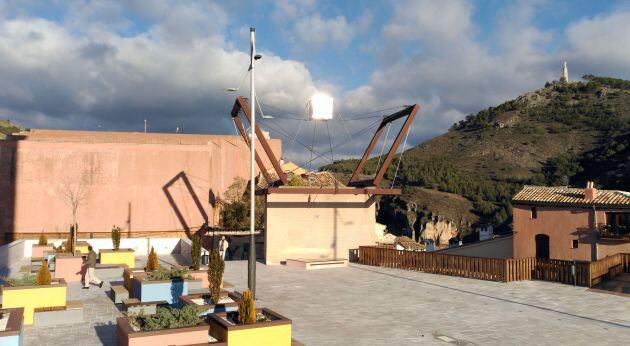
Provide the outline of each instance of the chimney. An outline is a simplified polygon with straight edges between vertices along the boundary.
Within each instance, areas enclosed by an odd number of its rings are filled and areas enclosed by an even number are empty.
[[[589,181],[584,191],[584,196],[585,200],[590,201],[592,201],[597,198],[598,192],[596,188],[594,188],[594,182],[590,181]]]

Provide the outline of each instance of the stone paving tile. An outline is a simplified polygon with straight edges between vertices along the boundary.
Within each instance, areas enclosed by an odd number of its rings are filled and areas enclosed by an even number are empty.
[[[444,335],[454,339],[461,345],[500,345],[524,343],[545,345],[572,344],[621,345],[630,340],[630,298],[597,293],[566,285],[535,281],[519,282],[508,284],[357,265],[351,264],[349,268],[341,268],[307,271],[279,266],[257,266],[258,281],[257,292],[257,306],[267,306],[294,320],[294,337],[307,345],[399,345],[421,343],[449,345],[435,337]],[[226,266],[226,280],[234,284],[238,290],[247,285],[246,263],[228,262]]]
[[[583,288],[537,281],[516,282],[508,284],[357,265],[351,263],[350,267],[308,271],[280,266],[266,266],[259,264],[257,268],[257,307],[269,307],[293,320],[293,337],[307,345],[497,345],[520,344],[551,345],[567,344],[576,345],[623,345],[630,339],[630,299],[626,297],[589,291]],[[107,295],[110,284],[106,283],[101,290],[94,286],[89,290],[81,290],[79,284],[69,284],[68,297],[72,300],[82,300],[84,304],[84,323],[43,328],[25,327],[25,345],[113,345],[115,341],[115,318],[122,315]],[[247,262],[226,262],[225,280],[235,285],[238,291],[247,285]],[[162,256],[160,261],[165,265],[185,262],[181,258],[174,256]],[[440,340],[441,335],[456,341],[450,342]],[[138,265],[142,265],[146,259],[138,258]]]

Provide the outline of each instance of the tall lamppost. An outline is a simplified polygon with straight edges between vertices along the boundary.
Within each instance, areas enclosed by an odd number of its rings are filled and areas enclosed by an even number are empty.
[[[250,188],[250,236],[248,262],[248,287],[255,298],[256,274],[255,221],[255,142],[256,138],[255,133],[256,124],[255,103],[255,61],[261,57],[255,54],[255,27],[250,27],[250,42],[251,46],[250,63],[250,96],[249,105],[251,117],[250,140]]]

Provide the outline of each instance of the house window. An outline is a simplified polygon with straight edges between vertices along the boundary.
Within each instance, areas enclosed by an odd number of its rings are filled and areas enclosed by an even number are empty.
[[[578,243],[579,243],[578,239],[575,239],[571,241],[571,248],[578,248]]]
[[[537,208],[535,207],[531,207],[531,219],[537,219]]]

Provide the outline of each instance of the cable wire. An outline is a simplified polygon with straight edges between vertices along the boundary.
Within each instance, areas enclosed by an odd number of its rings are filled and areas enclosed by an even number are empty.
[[[396,180],[400,165],[404,154],[407,141],[409,133],[410,133],[413,126],[413,124],[411,124],[410,127],[405,136],[405,138],[402,149],[394,176],[392,180],[391,188],[393,188]]]

